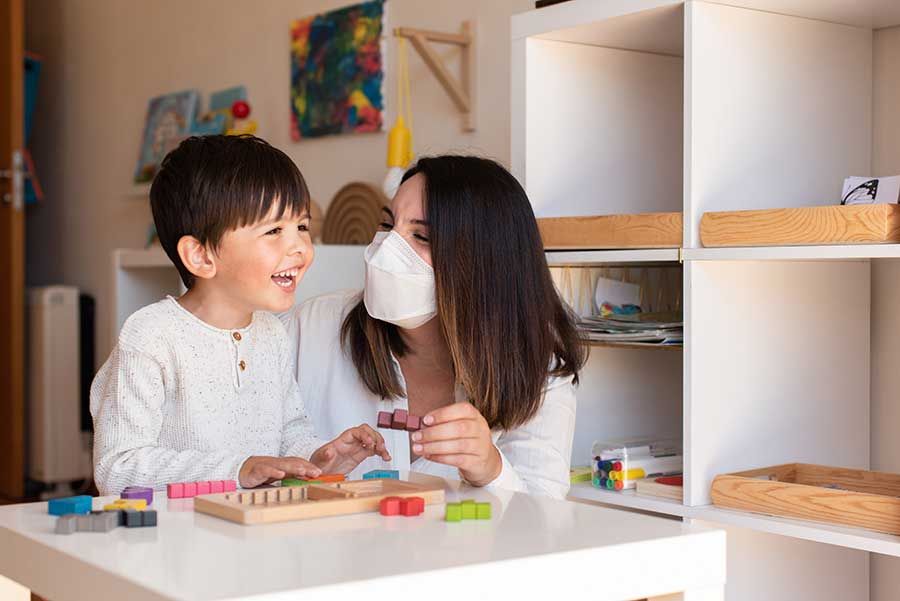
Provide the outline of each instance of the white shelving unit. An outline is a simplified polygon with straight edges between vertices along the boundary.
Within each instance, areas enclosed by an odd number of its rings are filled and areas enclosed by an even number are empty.
[[[609,348],[593,349],[580,386],[573,463],[586,464],[592,440],[639,436],[682,436],[685,448],[685,496],[682,503],[574,486],[570,497],[725,527],[729,534],[729,600],[870,599],[870,565],[900,557],[900,537],[851,528],[723,510],[710,505],[709,486],[717,474],[793,461],[866,468],[892,463],[884,455],[898,450],[888,418],[900,419],[900,378],[895,367],[900,347],[900,245],[701,248],[698,225],[704,212],[836,204],[844,176],[870,174],[900,162],[872,140],[900,136],[883,109],[888,65],[900,63],[900,44],[889,44],[878,30],[900,25],[900,2],[881,0],[574,0],[512,17],[511,163],[540,217],[680,211],[684,214],[684,249],[548,252],[548,262],[555,266],[683,264],[685,346],[682,354]]]

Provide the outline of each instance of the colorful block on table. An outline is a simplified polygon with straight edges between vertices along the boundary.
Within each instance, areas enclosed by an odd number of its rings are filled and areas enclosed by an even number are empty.
[[[220,493],[224,492],[224,481],[210,481],[210,493],[213,494]]]
[[[373,470],[363,474],[363,479],[399,479],[399,470]]]
[[[196,483],[197,485],[197,495],[201,495],[210,494],[211,490],[211,483],[208,481],[201,481]]]
[[[145,509],[147,505],[146,500],[142,499],[119,499],[102,507],[104,511],[113,511],[129,509],[140,511]]]
[[[476,503],[476,519],[483,520],[487,520],[491,519],[491,504],[488,502],[483,502],[479,503]]]
[[[171,483],[167,485],[167,494],[168,498],[192,498],[198,495],[204,495],[236,491],[237,486],[235,480],[217,480],[215,481],[203,481],[191,482]]]
[[[476,519],[476,503],[473,499],[468,499],[461,502],[462,519],[467,520]]]
[[[131,509],[127,509],[122,512],[123,524],[126,528],[140,527],[142,524],[142,519],[141,514],[142,512]]]
[[[384,516],[394,516],[400,514],[400,508],[402,499],[400,497],[390,496],[391,497],[386,497],[379,502],[379,512]]]
[[[121,499],[144,499],[147,505],[151,505],[153,500],[153,489],[148,487],[129,486],[124,489],[120,495]]]
[[[317,478],[317,482],[328,483],[342,482],[346,480],[345,474],[322,474]]]
[[[184,483],[171,483],[167,485],[167,497],[171,499],[184,497]]]
[[[458,503],[447,503],[445,510],[445,521],[450,522],[458,522],[462,520],[462,506]]]
[[[197,482],[188,482],[183,484],[183,498],[194,498],[197,494]]]
[[[423,498],[414,496],[412,497],[406,497],[401,499],[400,506],[400,514],[407,517],[418,516],[424,512],[425,502]]]
[[[48,503],[48,514],[59,516],[69,514],[86,514],[90,512],[92,508],[92,497],[84,495],[57,499],[51,499]]]

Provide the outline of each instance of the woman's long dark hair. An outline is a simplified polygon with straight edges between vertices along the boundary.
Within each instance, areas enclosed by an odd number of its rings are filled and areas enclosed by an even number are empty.
[[[573,377],[576,383],[585,358],[585,348],[577,333],[572,316],[558,296],[547,265],[537,224],[528,198],[517,180],[497,162],[482,158],[463,156],[441,156],[422,159],[404,175],[403,182],[417,174],[425,176],[424,199],[436,285],[437,316],[451,355],[457,381],[491,428],[512,429],[529,421],[540,408],[547,376]],[[395,325],[371,318],[361,300],[344,320],[341,332],[343,348],[349,353],[365,385],[374,393],[386,399],[404,394],[389,353],[402,357],[408,350]]]

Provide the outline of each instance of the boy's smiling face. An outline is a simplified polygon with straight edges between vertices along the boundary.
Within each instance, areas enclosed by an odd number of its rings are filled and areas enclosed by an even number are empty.
[[[269,214],[258,223],[238,228],[225,233],[215,253],[216,271],[213,284],[228,298],[250,311],[260,310],[282,312],[289,310],[294,304],[296,286],[313,260],[314,252],[309,231],[309,214],[305,210],[300,214],[285,214],[277,218],[277,203],[273,207]]]

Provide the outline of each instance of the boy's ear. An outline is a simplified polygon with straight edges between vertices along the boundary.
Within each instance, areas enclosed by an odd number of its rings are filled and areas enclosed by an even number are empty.
[[[216,275],[216,264],[213,256],[209,249],[198,240],[192,236],[184,236],[179,239],[177,246],[177,250],[180,258],[183,264],[188,270],[192,274],[197,278],[204,279],[210,279]]]

